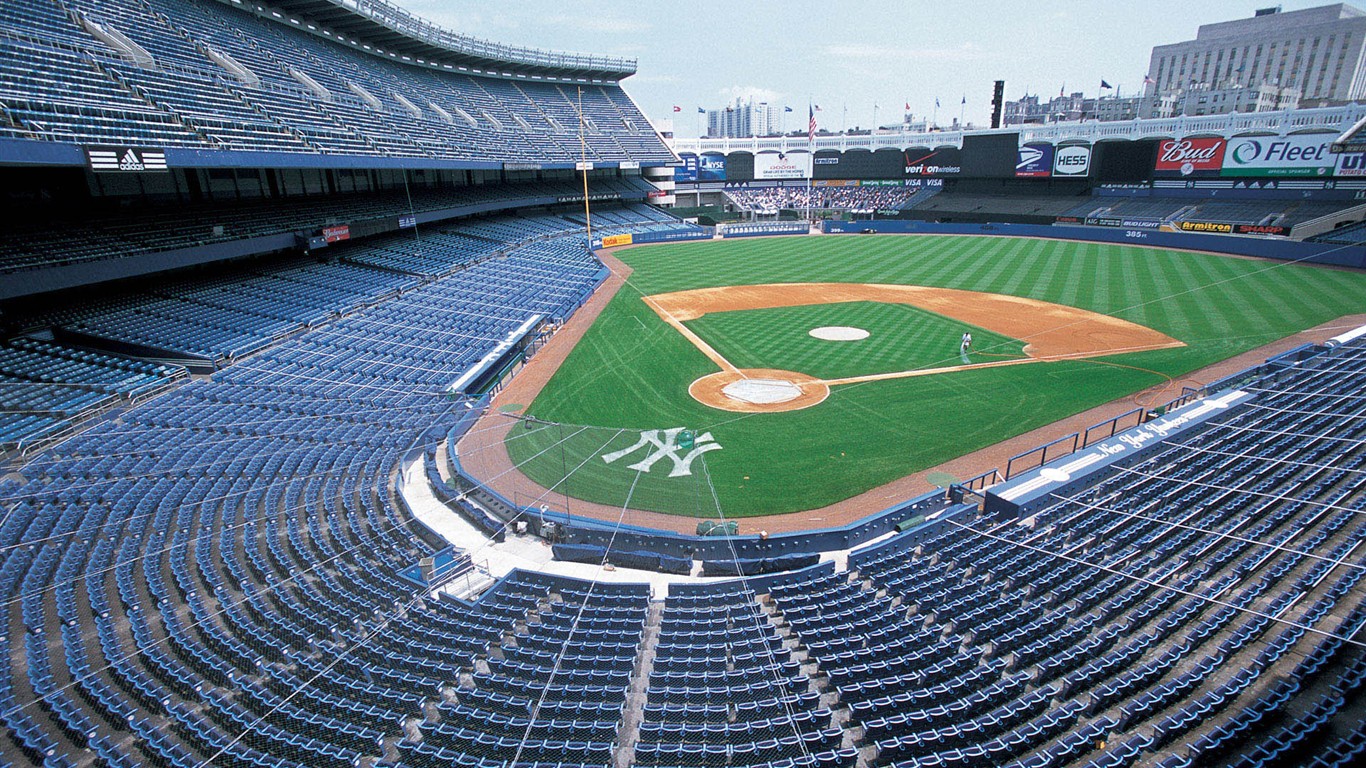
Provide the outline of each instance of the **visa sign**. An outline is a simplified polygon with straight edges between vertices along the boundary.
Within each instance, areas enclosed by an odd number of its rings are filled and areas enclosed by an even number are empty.
[[[1330,134],[1315,134],[1294,136],[1237,138],[1230,140],[1224,153],[1222,176],[1330,176],[1335,162],[1329,149],[1334,136]]]

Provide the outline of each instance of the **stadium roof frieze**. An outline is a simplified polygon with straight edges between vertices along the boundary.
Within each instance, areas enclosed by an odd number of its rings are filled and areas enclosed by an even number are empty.
[[[578,81],[618,81],[637,72],[636,59],[543,50],[488,41],[448,30],[384,0],[272,0],[268,3],[251,0],[217,0],[225,4],[233,5],[371,53],[407,63],[492,76],[523,78],[529,77]]]
[[[1154,138],[1175,138],[1194,135],[1218,135],[1228,137],[1247,134],[1282,134],[1316,132],[1344,133],[1366,117],[1366,105],[1352,103],[1344,106],[1251,113],[1103,122],[1096,121],[1019,125],[1006,128],[961,131],[901,132],[855,135],[818,135],[810,144],[805,134],[781,137],[676,139],[672,147],[676,152],[711,153],[822,150],[838,151],[892,149],[945,146],[961,147],[965,135],[1019,133],[1021,143],[1097,142]]]

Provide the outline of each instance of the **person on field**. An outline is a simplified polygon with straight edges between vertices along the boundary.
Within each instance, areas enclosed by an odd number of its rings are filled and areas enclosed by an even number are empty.
[[[970,348],[973,340],[970,332],[964,332],[961,338],[960,345],[960,354],[966,354]]]

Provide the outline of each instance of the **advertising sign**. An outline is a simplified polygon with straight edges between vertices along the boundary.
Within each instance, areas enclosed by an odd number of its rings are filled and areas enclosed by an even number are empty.
[[[1221,167],[1227,142],[1224,138],[1168,139],[1159,143],[1154,170],[1157,176],[1208,176],[1217,175]]]
[[[1366,153],[1345,153],[1337,155],[1337,161],[1335,175],[1339,177],[1366,177]]]
[[[1332,173],[1335,164],[1329,148],[1334,137],[1331,133],[1277,137],[1255,137],[1229,139],[1223,158],[1222,176],[1269,176],[1324,177]]]
[[[85,147],[89,170],[97,172],[159,172],[168,170],[164,151],[122,146],[112,146],[103,145]]]
[[[682,182],[689,183],[698,181],[698,157],[694,155],[686,154],[679,156],[684,165],[673,168],[675,182]]]
[[[415,215],[404,215],[399,217],[398,218],[398,227],[402,229],[415,228],[417,224]]]
[[[1289,235],[1289,228],[1277,225],[1259,225],[1239,224],[1234,226],[1234,232],[1238,234],[1285,236]]]
[[[961,150],[954,148],[942,148],[935,150],[908,150],[903,153],[904,175],[910,177],[951,176],[957,176],[962,173],[961,160]]]
[[[1054,155],[1053,176],[1082,177],[1090,174],[1091,147],[1082,145],[1074,145],[1057,148]]]
[[[602,248],[613,247],[633,244],[633,236],[630,232],[624,234],[610,235],[602,238]]]
[[[348,240],[350,239],[350,234],[349,225],[339,225],[335,226],[322,228],[322,234],[325,242],[332,243]]]
[[[1050,144],[1032,144],[1018,147],[1015,169],[1015,177],[1020,178],[1047,177],[1051,175],[1054,161],[1054,147]]]
[[[811,177],[812,167],[812,156],[808,153],[761,153],[754,156],[754,179],[759,180],[790,179],[802,179]]]
[[[726,177],[726,157],[722,155],[713,155],[709,154],[700,156],[697,160],[698,164],[697,173],[697,181],[724,181]]]
[[[1229,223],[1217,222],[1189,221],[1176,222],[1177,228],[1183,231],[1190,232],[1219,233],[1229,234],[1233,232],[1233,225]]]

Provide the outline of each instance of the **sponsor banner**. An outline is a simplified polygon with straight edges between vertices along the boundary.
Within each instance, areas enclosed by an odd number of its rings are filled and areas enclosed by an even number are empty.
[[[633,236],[630,232],[624,234],[610,235],[602,238],[602,247],[614,247],[633,244]]]
[[[146,149],[133,147],[100,145],[85,147],[89,170],[97,172],[162,172],[168,170],[164,150]]]
[[[1085,222],[1081,217],[1073,216],[1055,216],[1055,223],[1066,224],[1081,224]]]
[[[802,179],[809,178],[812,174],[812,156],[808,153],[761,153],[754,156],[754,179],[759,180],[792,179]]]
[[[1176,226],[1179,230],[1187,232],[1222,233],[1229,234],[1234,231],[1234,225],[1229,223],[1217,222],[1191,221],[1176,222]]]
[[[917,186],[921,184],[921,180],[900,180],[894,179],[892,180],[865,180],[852,182],[855,184],[860,184],[863,186],[882,186],[899,187],[913,185]],[[942,180],[933,183],[942,184]]]
[[[588,196],[588,201],[604,201],[617,200],[621,198],[620,192],[605,192],[603,193],[593,193]],[[558,203],[581,202],[584,200],[584,196],[581,194],[577,195],[573,195],[556,197]]]
[[[661,198],[669,196],[669,192],[664,190],[652,190],[647,192],[647,198]]]
[[[594,169],[594,163],[591,161],[579,161],[575,163],[575,171],[588,171]]]
[[[698,157],[694,155],[686,155],[680,155],[683,165],[674,167],[674,181],[689,183],[698,181]]]
[[[698,162],[697,177],[699,181],[724,181],[726,177],[726,156],[717,154],[701,155],[696,162]]]
[[[1091,147],[1082,145],[1073,145],[1057,148],[1054,155],[1053,176],[1082,177],[1090,175]]]
[[[1165,140],[1159,143],[1154,170],[1157,176],[1210,176],[1217,175],[1221,169],[1227,142],[1224,138],[1188,138],[1184,139]]]
[[[621,161],[617,164],[619,169],[639,169],[640,165],[638,161]]]
[[[814,165],[838,165],[840,162],[840,158],[837,154],[836,156],[826,156],[816,157],[814,160]]]
[[[326,243],[334,243],[344,241],[350,239],[350,234],[349,225],[336,225],[338,226],[324,227],[321,231],[323,238]]]
[[[957,176],[962,174],[961,150],[954,148],[945,148],[927,152],[923,150],[908,150],[903,153],[904,175],[908,177]]]
[[[516,162],[504,162],[502,165],[504,171],[531,171],[542,170],[542,164],[538,163]]]
[[[1030,144],[1019,147],[1017,153],[1015,171],[1015,176],[1019,178],[1046,177],[1051,175],[1054,159],[1054,147],[1049,144]]]
[[[1125,225],[1122,219],[1113,217],[1086,217],[1084,221],[1088,225],[1092,226],[1115,227],[1117,228]]]
[[[1238,234],[1282,236],[1286,236],[1290,233],[1287,227],[1276,225],[1256,225],[1240,224],[1234,226],[1234,232]]]
[[[417,225],[416,217],[413,215],[406,215],[398,217],[398,227],[401,229],[415,228]]]
[[[942,187],[944,184],[944,180],[939,178],[912,178],[903,180],[904,185],[910,187]],[[900,183],[895,181],[885,182],[883,183],[894,185]]]
[[[1344,153],[1337,156],[1335,175],[1339,177],[1366,177],[1366,153]]]
[[[1316,134],[1279,137],[1252,137],[1230,139],[1224,152],[1222,176],[1294,176],[1325,177],[1333,173],[1335,162],[1329,150],[1333,134]]]
[[[860,186],[861,182],[858,180],[813,180],[810,186],[817,187],[853,187]]]
[[[1161,223],[1159,220],[1151,219],[1122,219],[1121,225],[1123,228],[1142,229],[1158,229]]]

